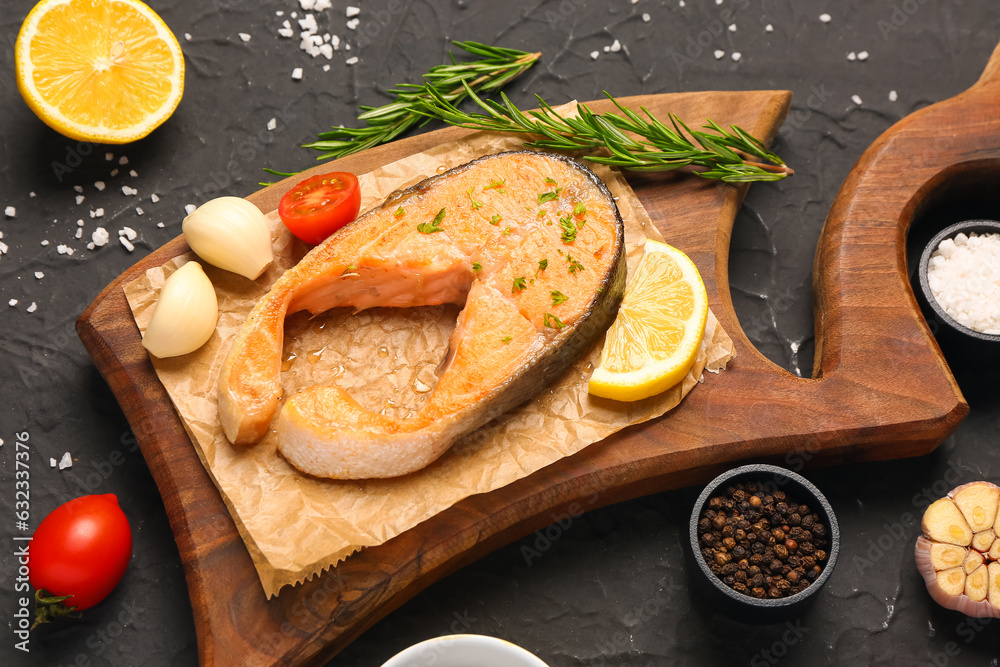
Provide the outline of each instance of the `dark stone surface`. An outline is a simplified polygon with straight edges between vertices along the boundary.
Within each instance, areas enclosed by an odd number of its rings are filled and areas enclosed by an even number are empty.
[[[190,665],[196,662],[196,642],[182,568],[155,485],[119,408],[74,334],[74,320],[100,289],[139,258],[179,233],[183,207],[221,193],[245,195],[255,190],[263,166],[300,170],[314,158],[299,146],[330,125],[353,122],[356,104],[381,104],[387,86],[415,78],[445,57],[448,39],[471,39],[544,52],[544,61],[509,90],[515,102],[529,106],[536,91],[554,103],[576,98],[692,90],[786,88],[795,91],[792,113],[775,148],[797,170],[794,179],[752,187],[733,234],[731,284],[740,318],[754,344],[779,365],[808,376],[813,350],[810,280],[814,244],[839,185],[863,150],[894,121],[928,104],[955,95],[974,83],[1000,36],[995,4],[981,0],[825,1],[686,0],[642,1],[364,2],[360,27],[379,25],[375,42],[351,50],[361,61],[349,68],[336,53],[329,72],[276,32],[281,22],[274,11],[298,9],[294,0],[151,0],[180,39],[188,61],[185,98],[172,118],[148,138],[127,147],[92,149],[50,131],[26,108],[16,91],[12,44],[32,0],[10,0],[0,18],[4,38],[0,92],[0,207],[16,206],[17,218],[0,218],[7,254],[0,257],[0,439],[0,536],[0,613],[6,629],[0,642],[0,663],[51,665]],[[590,512],[546,538],[531,535],[444,579],[373,627],[330,664],[375,666],[411,643],[453,631],[499,635],[526,647],[553,665],[709,665],[738,664],[997,665],[999,634],[933,605],[913,565],[912,546],[927,493],[936,497],[962,481],[1000,478],[998,369],[948,348],[953,370],[973,409],[969,417],[937,452],[919,459],[807,471],[835,508],[844,534],[840,562],[814,606],[790,624],[748,626],[720,616],[691,592],[685,528],[697,488],[661,494]],[[78,620],[35,632],[28,656],[13,649],[15,432],[31,433],[31,528],[55,506],[83,493],[116,493],[135,531],[135,558],[124,580],[107,601]],[[113,243],[93,252],[72,236],[81,217],[87,238],[99,222],[110,231]],[[344,0],[337,0],[321,25],[357,44],[358,34],[345,29]],[[140,233],[132,255],[114,240],[126,224]],[[69,450],[74,468],[60,472],[47,464]],[[624,48],[592,61],[588,54],[617,40]],[[123,154],[130,162],[116,178],[108,174]],[[866,62],[848,62],[846,52],[868,50]],[[85,202],[77,207],[73,185],[83,186]],[[541,555],[528,560],[522,548],[540,546]],[[63,242],[77,250],[72,257],[55,252]],[[138,188],[138,197],[122,196],[123,183]],[[100,205],[106,216],[92,221],[87,211]],[[296,66],[306,71],[301,83],[289,76]],[[271,117],[279,119],[276,131],[264,130]],[[735,33],[719,27],[736,21]]]

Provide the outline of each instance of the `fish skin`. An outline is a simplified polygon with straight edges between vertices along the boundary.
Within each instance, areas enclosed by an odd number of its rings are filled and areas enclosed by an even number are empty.
[[[397,420],[367,411],[339,387],[308,387],[287,400],[276,421],[280,451],[291,464],[311,475],[341,479],[393,477],[421,469],[442,455],[458,438],[529,399],[565,371],[611,325],[625,286],[624,227],[610,192],[595,174],[569,157],[520,151],[482,157],[389,196],[386,201],[328,239],[282,276],[251,313],[222,366],[219,383],[219,411],[227,438],[235,444],[251,444],[265,436],[281,398],[280,367],[284,315],[301,310],[317,313],[332,307],[416,306],[446,303],[466,304],[452,337],[448,362],[426,405],[408,420]],[[560,176],[567,196],[588,202],[587,221],[571,246],[556,242],[543,218],[523,212],[543,208],[526,200],[554,187],[542,182],[544,174]],[[482,191],[465,200],[458,196],[468,183],[483,184],[485,174],[500,171],[532,195],[504,200]],[[569,312],[565,326],[557,331],[544,326],[542,314],[551,285],[570,296],[565,312]],[[527,259],[534,263],[538,254],[549,254],[549,266],[529,289],[505,293],[513,275],[524,273]],[[515,229],[504,238],[499,226],[485,224],[471,207],[478,196],[486,213],[500,209]],[[412,234],[419,221],[428,221],[439,204],[449,212],[441,223],[444,233]],[[562,249],[582,260],[586,268],[576,275],[567,272]],[[572,288],[578,285],[591,286],[584,304]],[[416,215],[403,222],[393,214],[400,206]],[[472,258],[481,259],[484,269],[474,276]],[[509,343],[500,343],[500,331],[511,336]],[[564,211],[564,201],[554,205]]]

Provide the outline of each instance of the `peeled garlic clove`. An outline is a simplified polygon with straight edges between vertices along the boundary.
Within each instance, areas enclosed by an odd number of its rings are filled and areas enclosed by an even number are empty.
[[[213,285],[197,262],[189,261],[168,277],[160,291],[153,314],[142,341],[143,346],[153,355],[160,358],[180,356],[195,351],[207,342],[215,331],[218,318],[218,303]]]
[[[211,200],[200,206],[183,220],[182,228],[185,238],[192,249],[197,255],[214,266],[236,273],[253,280],[259,277],[273,260],[270,229],[266,218],[255,205],[241,198],[226,196]]]
[[[922,524],[923,530],[931,540],[964,546],[971,544],[973,533],[961,512],[952,500],[948,498],[941,498],[930,505],[925,512]]]
[[[997,515],[998,502],[1000,502],[1000,489],[993,485],[982,482],[973,482],[957,488],[953,493],[952,499],[964,516],[973,532],[979,532],[992,528]]]

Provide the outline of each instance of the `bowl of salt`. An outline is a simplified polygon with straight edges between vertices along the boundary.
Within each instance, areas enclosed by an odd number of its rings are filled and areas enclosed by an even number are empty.
[[[919,279],[924,298],[941,324],[968,339],[1000,345],[1000,222],[988,220],[970,220],[951,225],[940,232],[924,247],[919,266]]]

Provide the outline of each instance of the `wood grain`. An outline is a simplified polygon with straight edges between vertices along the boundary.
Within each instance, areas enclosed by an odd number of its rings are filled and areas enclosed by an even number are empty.
[[[738,355],[723,374],[710,377],[664,418],[628,429],[502,489],[470,498],[383,545],[357,553],[332,571],[266,601],[249,556],[218,494],[201,465],[143,349],[121,288],[142,272],[188,250],[180,237],[142,260],[105,289],[80,318],[77,332],[124,409],[161,492],[185,567],[203,665],[297,665],[322,663],[392,610],[441,577],[515,539],[572,514],[630,498],[700,482],[740,459],[771,459],[818,464],[912,456],[929,452],[954,430],[968,409],[919,311],[906,278],[905,239],[909,223],[941,174],[971,160],[1000,162],[1000,48],[982,81],[964,95],[921,111],[892,127],[859,161],[839,193],[818,245],[815,278],[817,334],[816,378],[797,378],[774,365],[753,348],[737,322],[728,287],[728,254],[733,223],[746,189],[677,175],[628,177],[666,239],[689,254],[703,273],[713,310],[736,343]],[[645,105],[659,115],[671,110],[693,124],[708,116],[723,124],[736,123],[770,142],[788,110],[791,94],[784,91],[674,93],[624,99],[627,106]],[[466,131],[449,128],[383,146],[321,167],[363,172],[460,136]],[[291,182],[285,181],[249,197],[264,210],[271,210]],[[608,102],[593,103],[594,110],[607,110]]]

